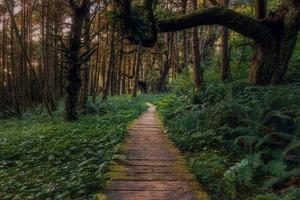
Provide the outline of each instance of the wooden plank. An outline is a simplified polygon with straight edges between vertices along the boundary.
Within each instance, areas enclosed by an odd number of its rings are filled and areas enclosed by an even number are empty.
[[[126,172],[135,172],[152,173],[150,172],[157,173],[172,173],[173,171],[172,166],[157,166],[149,165],[151,166],[143,165],[139,165],[135,166],[131,165],[132,166],[125,166]],[[122,169],[116,168],[112,171],[123,171]]]
[[[178,191],[183,192],[192,191],[192,190],[187,182],[175,181],[112,181],[112,182],[108,190],[111,191]]]
[[[107,175],[107,179],[110,181],[106,191],[104,190],[105,200],[194,200],[198,199],[196,194],[200,194],[196,190],[200,188],[198,183],[194,181],[192,174],[186,170],[179,151],[172,143],[163,132],[163,129],[160,122],[156,117],[154,106],[150,106],[149,110],[144,114],[129,128],[127,138],[125,142],[123,152],[124,158],[115,161],[111,167],[111,171]],[[200,200],[206,200],[206,198]]]
[[[197,200],[196,195],[190,192],[180,193],[182,192],[177,192],[171,191],[173,192],[167,191],[155,191],[155,193],[152,192],[154,191],[109,191],[107,192],[106,193],[107,199],[112,200]]]
[[[119,180],[142,181],[189,181],[193,180],[193,177],[189,174],[185,174],[185,176],[181,176],[183,175],[181,174],[166,172],[110,172],[109,174],[108,172],[107,178],[108,180],[112,180],[116,181]]]
[[[154,160],[128,160],[123,163],[126,164],[128,166],[132,165],[133,166],[140,166],[138,165],[145,166],[154,166],[152,167],[161,166],[171,166],[175,164],[175,162],[174,161],[170,161]]]

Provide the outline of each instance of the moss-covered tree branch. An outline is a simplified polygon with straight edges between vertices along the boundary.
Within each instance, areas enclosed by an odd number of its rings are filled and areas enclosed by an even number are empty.
[[[203,9],[198,10],[182,16],[166,19],[160,20],[157,22],[158,32],[165,32],[178,31],[197,26],[204,25],[220,25],[225,26],[247,37],[259,42],[263,43],[271,39],[271,35],[266,25],[265,25],[259,21],[245,15],[239,13],[230,9],[223,7],[218,6],[214,7]]]

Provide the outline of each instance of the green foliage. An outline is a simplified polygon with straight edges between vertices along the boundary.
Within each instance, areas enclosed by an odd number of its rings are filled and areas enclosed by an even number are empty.
[[[283,195],[279,196],[275,194],[270,194],[258,195],[255,197],[251,199],[253,200],[298,200],[300,197],[300,189],[296,189],[292,188],[288,190],[285,195]]]
[[[94,114],[82,116],[79,123],[68,123],[61,120],[61,111],[57,112],[52,119],[44,115],[40,116],[35,114],[26,114],[22,120],[1,120],[0,131],[0,199],[87,199],[89,194],[92,194],[99,190],[104,182],[104,174],[107,169],[107,165],[111,160],[114,153],[123,139],[128,124],[138,116],[146,107],[142,99],[132,99],[128,97],[110,98],[106,103],[90,104],[89,108],[94,110]]]
[[[108,11],[106,12],[106,16],[108,19],[108,23],[110,26],[114,26],[115,25],[119,22],[120,18],[120,14],[115,10],[111,10],[113,11]]]
[[[300,46],[300,34],[298,34],[298,40],[295,47],[294,52],[291,59],[287,73],[285,77],[285,81],[288,82],[296,82],[300,80]]]
[[[219,151],[215,150],[203,149],[202,151],[194,155],[188,159],[188,165],[189,167],[196,177],[201,183],[206,190],[210,192],[209,194],[212,199],[231,199],[232,196],[235,196],[235,194],[229,194],[229,187],[226,187],[227,183],[223,179],[223,174],[226,169],[229,162],[230,158],[223,153]]]
[[[191,74],[190,69],[189,71],[190,66],[187,66],[183,71],[181,74],[179,74],[175,80],[171,82],[170,86],[175,94],[180,95],[189,93],[194,86],[194,83]]]
[[[282,192],[283,198],[290,193],[285,189],[289,187],[289,181],[296,177],[294,171],[299,166],[300,144],[299,131],[300,103],[300,85],[296,84],[260,87],[249,86],[242,81],[226,84],[211,83],[207,85],[198,98],[197,104],[193,104],[193,94],[189,92],[180,96],[174,95],[168,95],[156,103],[167,128],[170,136],[181,150],[188,154],[190,168],[211,195],[212,199],[249,199],[255,195],[272,189]],[[271,184],[267,184],[271,179],[278,180]],[[280,183],[280,187],[274,186]]]
[[[146,20],[143,14],[143,8],[141,7],[136,6],[131,8],[131,20],[132,26],[130,31],[130,35],[136,40],[139,41],[143,39],[141,38],[146,36],[145,33],[149,33],[150,32],[150,28],[146,21]]]

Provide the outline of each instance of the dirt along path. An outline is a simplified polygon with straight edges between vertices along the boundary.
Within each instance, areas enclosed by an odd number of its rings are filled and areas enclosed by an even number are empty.
[[[186,200],[208,200],[207,194],[202,190],[200,185],[193,177],[191,173],[187,170],[184,159],[179,151],[168,138],[164,131],[162,124],[156,112],[155,106],[149,104],[148,111],[143,114],[132,124],[128,130],[128,136],[120,151],[120,153],[112,164],[108,173],[107,188],[103,193],[97,195],[99,200]]]

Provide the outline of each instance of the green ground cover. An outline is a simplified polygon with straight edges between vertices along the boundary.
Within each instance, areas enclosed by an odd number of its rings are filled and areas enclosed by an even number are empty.
[[[234,82],[226,84],[218,83],[207,84],[205,90],[198,96],[193,95],[192,90],[181,90],[187,88],[188,78],[179,78],[174,85],[175,91],[171,94],[151,100],[158,106],[158,110],[164,122],[170,137],[187,157],[189,167],[208,192],[213,200],[232,200],[236,199],[245,200],[275,200],[279,199],[290,200],[300,199],[300,192],[298,188],[300,180],[300,84],[292,84],[262,87],[248,86],[242,82]]]
[[[143,98],[132,99],[131,97],[123,97],[110,98],[106,103],[97,103],[89,106],[89,114],[81,116],[80,121],[76,123],[67,123],[62,121],[61,115],[61,111],[56,112],[53,118],[49,118],[46,114],[39,115],[31,113],[28,113],[20,119],[0,120],[0,199],[85,199],[92,198],[92,194],[98,191],[102,186],[104,182],[104,175],[107,170],[107,165],[111,160],[114,153],[124,138],[128,124],[134,120],[146,107]]]

